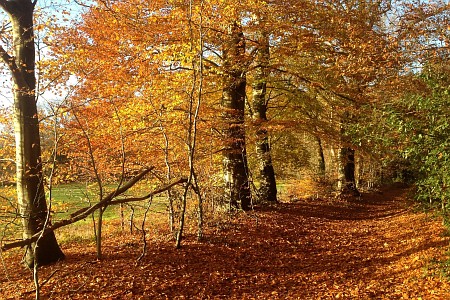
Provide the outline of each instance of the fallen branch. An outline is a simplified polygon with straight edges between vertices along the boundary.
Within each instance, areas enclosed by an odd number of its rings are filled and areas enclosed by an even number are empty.
[[[57,229],[74,223],[84,219],[97,210],[104,207],[117,204],[144,200],[163,192],[166,191],[176,185],[187,182],[187,179],[182,178],[166,186],[156,190],[144,196],[140,197],[127,198],[112,200],[124,193],[132,187],[154,168],[148,168],[129,181],[121,187],[110,193],[99,202],[92,206],[87,208],[83,208],[72,214],[71,214],[69,219],[62,220],[44,229],[43,234],[42,231],[35,234],[30,238],[6,244],[1,246],[1,251],[6,251],[12,249],[29,245],[37,240],[41,234],[45,235],[56,230]]]
[[[168,185],[154,191],[144,196],[140,197],[127,198],[119,199],[114,200],[109,203],[111,205],[115,205],[123,203],[127,203],[131,202],[142,201],[150,198],[156,195],[168,190],[174,186],[179,184],[186,183],[188,179],[184,178],[181,178],[176,181]]]

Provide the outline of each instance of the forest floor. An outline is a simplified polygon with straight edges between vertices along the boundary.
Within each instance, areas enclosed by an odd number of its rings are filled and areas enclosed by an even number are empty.
[[[299,200],[256,209],[251,212],[238,214],[222,223],[206,228],[204,241],[198,243],[194,236],[188,236],[180,250],[175,250],[171,241],[149,240],[146,255],[138,262],[142,249],[141,241],[138,236],[113,236],[106,238],[104,247],[105,257],[101,262],[96,259],[93,245],[74,242],[63,247],[67,257],[65,261],[41,269],[39,273],[41,281],[46,281],[42,288],[42,299],[290,299],[450,299],[450,284],[440,271],[449,245],[449,239],[439,218],[415,210],[407,199],[408,189],[393,187],[378,193],[366,194],[361,199]],[[5,267],[0,270],[0,299],[34,299],[34,289],[30,271],[18,266],[19,257],[15,263],[8,258],[4,260]]]

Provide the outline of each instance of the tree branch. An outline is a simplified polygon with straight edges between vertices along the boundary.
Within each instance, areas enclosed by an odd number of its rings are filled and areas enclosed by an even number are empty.
[[[11,56],[0,44],[0,56],[1,58],[8,67],[12,74],[13,79],[16,85],[20,87],[24,87],[28,85],[23,76],[23,75],[20,70],[15,61],[13,56]]]
[[[204,57],[203,58],[202,57],[203,61],[208,63],[217,68],[221,67],[218,65],[220,64],[215,63],[215,62]]]
[[[105,206],[129,202],[144,200],[169,189],[175,185],[187,182],[187,179],[182,178],[175,182],[152,192],[142,197],[118,199],[119,200],[112,201],[114,198],[122,194],[132,187],[154,168],[153,167],[146,169],[126,183],[121,187],[105,196],[101,201],[90,207],[81,209],[71,215],[70,219],[62,220],[44,229],[43,236],[60,228],[72,224],[80,220],[84,219],[97,210]],[[30,238],[6,244],[1,247],[1,251],[6,251],[11,249],[28,245],[36,241],[41,236],[42,231],[35,234]]]
[[[7,158],[2,158],[1,157],[0,162],[10,162],[15,163],[17,162],[13,159]]]
[[[5,12],[10,13],[11,9],[10,5],[8,0],[0,0],[0,7],[2,7]]]
[[[3,47],[3,46],[0,45],[0,55],[5,64],[7,64],[8,67],[12,73],[18,71],[17,65],[15,63],[14,58],[10,55],[8,53]]]
[[[148,194],[141,197],[138,197],[126,198],[114,200],[109,203],[110,205],[114,205],[132,202],[135,202],[145,200],[150,198],[156,195],[168,190],[174,186],[179,184],[186,183],[188,179],[184,178],[181,178],[176,181],[172,183],[154,191]]]

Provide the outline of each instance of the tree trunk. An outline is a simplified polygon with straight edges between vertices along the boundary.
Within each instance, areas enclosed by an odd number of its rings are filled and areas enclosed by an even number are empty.
[[[102,260],[103,257],[102,252],[102,236],[103,218],[103,214],[106,207],[99,209],[98,213],[98,218],[96,236],[96,246],[97,258],[98,260]]]
[[[319,176],[324,177],[326,173],[326,167],[324,153],[323,149],[322,140],[320,137],[316,135],[315,138],[317,142],[318,168],[318,172]]]
[[[277,201],[277,192],[274,168],[272,162],[267,129],[265,128],[267,121],[267,103],[266,99],[267,77],[270,53],[268,34],[263,31],[258,38],[259,46],[256,61],[257,66],[254,75],[254,80],[252,85],[253,95],[253,117],[254,123],[257,127],[256,136],[256,152],[259,165],[260,184],[259,193],[260,198],[264,201],[275,202]]]
[[[23,239],[29,238],[41,230],[45,224],[50,225],[47,219],[48,211],[46,201],[43,181],[39,126],[35,94],[36,79],[35,74],[35,53],[33,27],[33,13],[35,4],[28,0],[20,0],[16,1],[0,1],[2,8],[9,14],[13,30],[14,56],[9,56],[5,49],[1,49],[3,59],[11,70],[14,82],[14,121],[16,148],[17,197],[23,226]],[[36,263],[41,266],[63,259],[64,255],[59,247],[53,231],[38,240],[37,247],[33,244],[27,247],[25,262],[30,268]]]
[[[339,183],[338,188],[340,193],[346,195],[350,194],[355,196],[359,196],[360,194],[356,186],[355,175],[355,150],[348,147],[342,147],[339,151],[339,164],[340,162],[339,171]]]
[[[246,82],[245,61],[245,43],[242,28],[236,23],[232,23],[223,48],[223,65],[224,71],[222,101],[223,112],[222,117],[224,124],[223,132],[225,148],[223,155],[223,161],[225,185],[225,199],[229,202],[232,207],[239,208],[246,210],[250,209],[251,203],[251,197],[248,176],[247,156],[246,152],[244,119]]]

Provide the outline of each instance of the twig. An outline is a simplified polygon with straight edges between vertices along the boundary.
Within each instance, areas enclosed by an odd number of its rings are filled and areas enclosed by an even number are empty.
[[[45,284],[49,282],[52,277],[59,271],[61,270],[59,269],[57,269],[53,271],[39,286],[39,288],[42,288]],[[23,293],[23,295],[25,295],[30,294],[36,292],[36,289],[32,289],[34,290],[30,290]]]
[[[149,201],[145,212],[143,218],[141,225],[142,236],[143,242],[143,247],[141,255],[138,257],[137,262],[141,261],[141,259],[145,256],[147,247],[146,232],[145,227],[145,223],[152,201],[153,198],[151,197]]]

